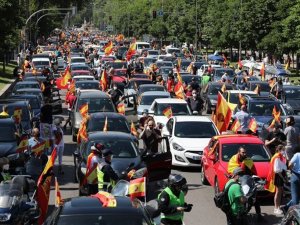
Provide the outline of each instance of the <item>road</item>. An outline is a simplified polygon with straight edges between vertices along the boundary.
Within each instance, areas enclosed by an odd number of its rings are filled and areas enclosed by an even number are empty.
[[[182,174],[187,180],[189,188],[189,191],[186,197],[186,202],[190,203],[194,205],[193,209],[190,213],[186,213],[184,220],[186,225],[208,225],[206,224],[221,225],[226,224],[225,214],[222,213],[220,209],[216,208],[213,201],[214,192],[212,187],[201,184],[200,177],[200,169],[174,168],[172,172]],[[64,199],[78,196],[78,184],[74,182],[73,158],[72,153],[76,148],[76,144],[72,142],[70,129],[68,127],[64,136],[65,148],[63,162],[63,169],[65,173],[64,175],[57,175],[58,181],[60,186],[61,194]],[[271,200],[263,203],[262,212],[266,221],[261,223],[254,223],[257,224],[263,224],[267,225],[276,224],[280,221],[280,217],[275,216],[273,213],[273,202]],[[50,197],[49,208],[50,212],[54,206],[54,187],[52,187]],[[130,115],[132,116],[128,116],[129,121],[135,121],[137,117]],[[67,113],[65,108],[62,117],[66,118]],[[55,174],[57,174],[57,167],[55,167]],[[153,190],[147,190],[151,192]]]

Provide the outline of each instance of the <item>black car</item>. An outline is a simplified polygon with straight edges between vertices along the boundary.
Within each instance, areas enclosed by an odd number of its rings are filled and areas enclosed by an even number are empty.
[[[269,96],[270,94],[270,88],[271,90],[269,83],[265,81],[250,81],[249,80],[248,85],[250,91],[254,91],[259,84],[261,90],[260,93],[261,96]]]
[[[230,81],[232,82],[234,78],[235,74],[233,70],[229,68],[214,68],[213,72],[213,76],[212,80],[216,82],[221,80],[221,78],[223,75],[223,74],[227,73],[227,75]]]
[[[35,81],[42,82],[46,81],[46,77],[44,76],[25,76],[24,79],[24,81]]]
[[[91,114],[87,123],[87,131],[89,132],[102,131],[105,123],[106,118],[107,120],[107,127],[108,131],[117,131],[126,133],[130,133],[130,127],[127,120],[126,121],[126,117],[118,113],[110,112],[109,113],[105,112],[102,112],[98,113],[93,113]]]
[[[40,99],[38,100],[42,103],[44,103],[44,97],[42,92],[40,88],[22,88],[24,89],[20,89],[14,90],[16,91],[12,94],[15,95],[25,95],[23,94],[28,95],[28,94],[31,95],[35,95]]]
[[[132,168],[137,169],[147,166],[148,172],[148,181],[154,181],[163,179],[167,179],[171,171],[172,158],[169,146],[169,141],[165,138],[163,138],[159,146],[158,153],[153,155],[144,155],[144,151],[138,149],[137,140],[133,135],[120,132],[109,131],[107,132],[95,132],[89,133],[88,141],[82,141],[74,153],[75,173],[75,181],[82,181],[84,177],[83,171],[86,171],[87,158],[90,153],[91,146],[95,143],[101,143],[107,148],[111,149],[113,152],[112,166],[115,171],[119,175],[128,168],[129,165],[133,163]],[[86,189],[79,185],[79,195],[86,194]]]
[[[152,225],[153,223],[142,203],[136,200],[133,202],[127,197],[116,197],[116,207],[103,207],[101,202],[97,198],[93,197],[78,197],[65,201],[63,205],[55,209],[45,222],[44,225],[92,225],[92,224],[107,225],[111,224],[116,225]]]
[[[93,80],[84,80],[80,81],[76,81],[75,85],[76,89],[80,89],[82,90],[87,89],[91,89],[100,90],[100,88],[99,81]]]
[[[30,106],[32,115],[34,117],[39,116],[40,112],[40,108],[42,107],[41,103],[38,98],[37,96],[33,95],[13,95],[9,97],[12,99],[21,99],[29,101]]]
[[[223,85],[223,83],[217,82],[209,82],[208,84],[202,92],[202,97],[205,103],[206,112],[209,114],[216,109],[218,94],[219,90],[220,92]],[[226,84],[226,90],[233,90],[233,86],[230,84]]]
[[[138,98],[142,93],[146,92],[151,91],[166,91],[164,86],[156,84],[142,84],[144,85],[140,85],[138,89],[137,96]]]
[[[89,66],[88,65],[80,64],[74,64],[72,65],[71,66],[71,71],[81,70],[90,71],[91,70]]]
[[[284,99],[285,103],[289,104],[293,109],[295,114],[299,114],[300,112],[300,86],[290,85],[285,85],[283,86],[284,94]]]
[[[15,134],[16,130],[16,127],[14,122],[12,118],[8,118],[0,117],[0,125],[2,132],[0,132],[0,157],[4,157],[9,155],[12,154],[16,153],[17,143],[17,139]]]
[[[192,78],[195,78],[195,80],[199,85],[200,87],[201,82],[201,78],[200,76],[190,75],[191,74],[187,75],[182,75],[181,73],[181,77],[184,83],[185,83],[187,86],[190,82],[191,84]]]
[[[20,82],[16,83],[16,84],[13,89],[12,91],[14,94],[16,90],[27,88],[31,88],[40,89],[40,85],[38,81],[24,81]]]

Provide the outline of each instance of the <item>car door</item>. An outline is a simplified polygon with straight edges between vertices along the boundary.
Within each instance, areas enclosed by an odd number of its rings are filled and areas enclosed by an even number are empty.
[[[216,152],[218,144],[218,142],[217,140],[213,140],[209,143],[209,147],[206,153],[205,161],[206,160],[204,163],[206,176],[210,184],[213,184],[214,182],[215,173],[214,168],[215,170],[214,166],[216,162],[217,156],[217,152]]]
[[[147,166],[148,174],[148,178],[150,182],[152,181],[156,181],[168,178],[171,172],[172,162],[172,156],[170,150],[169,142],[167,137],[162,137],[162,139],[159,145],[158,149],[158,153],[157,153],[153,155],[147,155],[144,159],[145,162]]]

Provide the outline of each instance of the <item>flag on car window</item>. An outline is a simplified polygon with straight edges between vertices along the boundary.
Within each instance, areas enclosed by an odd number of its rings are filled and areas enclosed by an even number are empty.
[[[167,117],[168,119],[172,117],[173,115],[171,106],[167,107],[167,108],[163,110],[163,115]]]
[[[26,151],[29,145],[28,138],[27,134],[26,136],[25,134],[21,139],[21,140],[18,146],[16,151],[17,153],[21,153],[25,151],[25,149]]]
[[[79,144],[81,143],[81,139],[86,140],[88,139],[87,131],[86,126],[86,122],[87,122],[86,118],[84,118],[81,123],[78,131],[77,138],[77,143]]]
[[[125,107],[124,103],[119,103],[117,106],[117,110],[119,114],[124,115],[125,115]]]
[[[146,182],[145,177],[141,177],[143,178],[138,178],[130,181],[129,190],[129,194],[131,198],[142,197],[144,197],[146,192]]]
[[[79,111],[82,117],[85,118],[88,114],[88,103],[84,103],[84,104],[80,106]]]
[[[61,195],[60,188],[59,190],[59,185],[57,179],[57,177],[55,177],[55,207],[59,207],[63,202]]]

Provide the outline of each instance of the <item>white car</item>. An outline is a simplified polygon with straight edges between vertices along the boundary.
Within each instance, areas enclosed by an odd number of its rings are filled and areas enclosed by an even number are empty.
[[[212,136],[219,135],[219,132],[215,125],[208,117],[204,116],[174,116],[169,119],[165,127],[163,127],[162,134],[163,136],[167,136],[169,139],[170,147],[172,155],[172,165],[176,166],[189,167],[201,167],[200,162],[203,154],[203,150],[207,145]]]
[[[159,99],[155,99],[149,109],[149,115],[153,116],[154,119],[156,123],[159,123],[165,126],[168,120],[168,118],[162,112],[170,107],[172,111],[172,115],[174,116],[179,115],[190,115],[192,114],[190,109],[186,101],[182,99],[164,98],[157,98]]]
[[[158,55],[159,55],[159,51],[157,50],[148,50],[148,54],[147,57],[149,58],[153,58],[157,59]]]
[[[86,64],[86,60],[85,57],[79,57],[75,56],[77,57],[71,57],[71,65],[78,64]]]
[[[202,65],[200,69],[197,70],[197,74],[198,76],[202,76],[207,69],[208,69],[209,65],[207,64],[203,65]],[[217,68],[223,68],[219,65],[212,64],[211,67],[212,69]]]
[[[79,76],[74,76],[73,79],[75,82],[76,84],[76,81],[91,80],[95,80],[95,77],[94,76],[84,75],[77,75]]]

